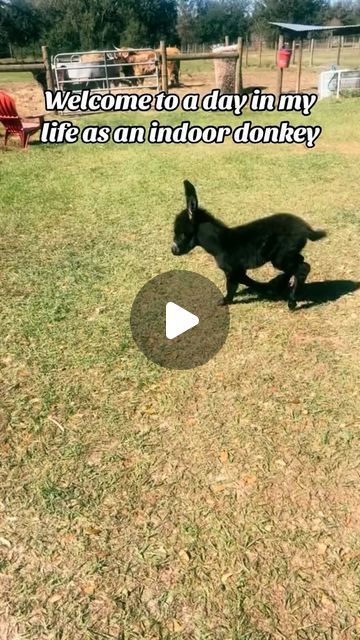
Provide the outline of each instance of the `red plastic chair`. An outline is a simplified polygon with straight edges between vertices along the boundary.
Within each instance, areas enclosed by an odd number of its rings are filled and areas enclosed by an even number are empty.
[[[27,148],[29,138],[41,128],[44,120],[44,115],[28,116],[25,118],[19,117],[16,107],[15,102],[11,96],[0,90],[0,122],[5,126],[5,136],[4,143],[6,146],[8,138],[12,135],[16,135],[20,137],[21,143],[23,148]],[[36,124],[28,121],[38,119],[40,123]]]

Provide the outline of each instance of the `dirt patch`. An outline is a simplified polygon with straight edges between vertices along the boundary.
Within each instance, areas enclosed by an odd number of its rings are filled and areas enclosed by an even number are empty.
[[[243,83],[245,89],[249,89],[259,87],[266,93],[275,93],[277,84],[277,69],[253,69],[249,68],[243,70]],[[185,85],[174,91],[180,95],[185,95],[188,93],[196,92],[202,95],[210,92],[215,86],[214,73],[208,72],[207,73],[187,74],[182,74],[181,79]],[[318,71],[305,70],[302,75],[302,83],[301,90],[304,92],[313,92],[317,90],[317,83]],[[296,68],[290,68],[284,73],[283,82],[283,92],[295,92],[296,86],[297,71]]]
[[[29,81],[27,82],[18,82],[0,83],[0,89],[10,94],[16,101],[17,108],[20,115],[24,116],[37,115],[45,112],[43,92],[41,86],[34,81]]]
[[[20,115],[36,115],[45,111],[42,87],[35,80],[27,82],[16,82],[0,83],[0,89],[6,91],[15,98]],[[198,93],[202,96],[210,92],[215,86],[214,72],[198,72],[193,74],[185,73],[181,75],[182,87],[170,90],[182,97],[189,93]],[[243,74],[244,88],[247,89],[261,86],[264,92],[271,93],[276,92],[277,74],[277,69],[255,69],[249,68],[244,70]],[[318,71],[305,70],[302,75],[302,92],[312,92],[316,90]],[[294,92],[296,85],[297,68],[290,68],[284,73],[283,92]],[[140,89],[139,93],[150,91]],[[122,91],[127,92],[127,87]]]

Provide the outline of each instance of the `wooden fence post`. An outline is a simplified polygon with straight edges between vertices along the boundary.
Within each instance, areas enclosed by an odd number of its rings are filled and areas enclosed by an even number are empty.
[[[283,68],[278,67],[277,72],[277,94],[278,98],[280,96],[282,92],[283,76]],[[279,35],[278,46],[278,50],[279,50],[283,47],[284,39],[283,35],[281,34]],[[276,57],[276,63],[277,61],[277,55]]]
[[[162,86],[162,90],[166,93],[168,93],[168,82],[167,67],[167,63],[166,46],[165,41],[162,40],[160,43],[161,63],[161,70]]]
[[[312,66],[313,66],[314,47],[314,38],[312,38],[310,44],[310,58],[309,65]]]
[[[249,45],[249,40],[247,35],[246,37],[245,55],[245,67],[248,67],[248,63]]]
[[[225,46],[229,46],[229,36],[225,36]]]
[[[292,42],[292,63],[295,64],[296,62],[296,42],[295,38]]]
[[[47,89],[54,91],[54,82],[51,64],[51,59],[49,51],[47,46],[43,46],[41,47],[42,53],[42,57],[45,68]]]
[[[259,65],[261,68],[262,64],[262,44],[263,46],[262,38],[260,38],[259,49]]]
[[[243,46],[243,37],[238,37],[237,45],[237,49],[238,57],[236,61],[235,74],[235,94],[241,94],[243,90],[242,71]]]
[[[338,43],[337,60],[337,66],[341,65],[340,64],[341,53],[342,45],[342,36],[338,36]]]

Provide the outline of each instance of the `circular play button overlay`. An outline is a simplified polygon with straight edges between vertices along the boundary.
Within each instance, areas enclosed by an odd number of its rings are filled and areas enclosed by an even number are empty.
[[[131,313],[131,328],[133,337],[138,347],[148,359],[157,364],[170,369],[190,369],[205,364],[221,349],[227,338],[230,320],[228,307],[217,304],[222,298],[221,291],[208,279],[194,272],[174,270],[155,277],[146,283],[138,293],[133,303]]]

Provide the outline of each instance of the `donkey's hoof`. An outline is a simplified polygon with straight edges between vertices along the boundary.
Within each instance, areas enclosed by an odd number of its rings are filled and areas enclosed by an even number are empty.
[[[220,299],[217,304],[219,305],[217,306],[226,306],[230,304],[231,304],[231,302],[228,298],[224,297]]]
[[[290,311],[294,311],[296,308],[297,304],[295,300],[289,300],[288,303],[288,307]]]

